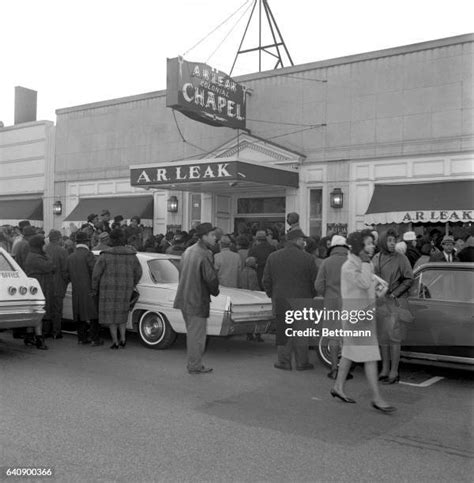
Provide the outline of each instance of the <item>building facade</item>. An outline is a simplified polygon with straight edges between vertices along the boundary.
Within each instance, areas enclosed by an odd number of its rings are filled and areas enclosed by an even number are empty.
[[[391,223],[389,216],[371,216],[376,188],[381,185],[410,185],[415,192],[420,184],[472,180],[474,159],[473,126],[473,81],[472,76],[474,35],[465,35],[243,76],[236,79],[250,90],[246,107],[248,132],[209,126],[187,118],[166,107],[166,91],[162,91],[57,110],[55,198],[65,206],[64,214],[55,218],[56,227],[84,221],[83,206],[109,209],[113,215],[143,215],[148,205],[148,221],[156,234],[178,228],[189,229],[195,221],[208,221],[231,233],[243,222],[254,229],[284,223],[287,212],[298,211],[304,232],[316,235],[360,229],[370,223]],[[461,193],[465,200],[447,200],[448,205],[437,210],[469,210],[464,221],[469,223],[472,212],[472,193]],[[160,171],[179,175],[147,181],[148,173]],[[434,205],[412,206],[409,210],[435,210]],[[445,222],[445,214],[428,220],[433,224]],[[257,174],[259,167],[269,168],[264,174]],[[409,228],[411,223],[404,221],[402,230]],[[297,172],[297,184],[289,182]],[[456,186],[451,184],[449,191],[456,192]],[[343,202],[337,204],[331,194]],[[414,228],[421,229],[425,220]],[[386,208],[378,206],[379,214]]]
[[[28,219],[33,225],[42,227],[46,230],[53,228],[54,180],[54,165],[55,127],[52,121],[33,121],[0,128],[0,225],[17,225],[20,220]]]

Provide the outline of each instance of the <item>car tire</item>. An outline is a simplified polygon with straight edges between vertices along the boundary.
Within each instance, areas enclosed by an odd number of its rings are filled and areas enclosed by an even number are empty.
[[[318,357],[323,364],[327,367],[330,368],[332,364],[331,363],[330,351],[329,342],[330,339],[327,337],[320,337],[318,342],[317,353]]]
[[[164,314],[158,312],[146,311],[139,318],[137,330],[140,341],[145,347],[152,349],[161,350],[169,348],[175,341],[177,336],[176,332],[172,328]]]

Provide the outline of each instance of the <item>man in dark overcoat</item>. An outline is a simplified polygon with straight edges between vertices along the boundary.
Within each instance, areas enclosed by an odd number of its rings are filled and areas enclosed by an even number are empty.
[[[199,374],[212,372],[212,368],[206,368],[202,362],[207,333],[207,321],[210,311],[210,295],[217,296],[219,292],[219,284],[211,249],[216,241],[215,228],[209,223],[201,223],[196,229],[197,243],[186,249],[181,260],[180,279],[174,303],[174,308],[181,309],[186,326],[187,334],[187,369],[190,374]]]
[[[30,247],[24,263],[24,270],[27,276],[37,279],[43,292],[45,299],[45,314],[42,323],[35,328],[36,337],[34,342],[38,349],[47,349],[42,334],[43,324],[51,319],[51,306],[53,290],[53,280],[55,269],[54,264],[44,252],[45,239],[43,235],[35,235],[30,238],[29,243]],[[28,337],[25,342],[29,341]]]
[[[262,292],[264,289],[262,281],[265,265],[270,254],[274,252],[277,249],[269,243],[267,239],[266,233],[263,229],[256,232],[256,244],[250,249],[248,253],[248,257],[254,257],[257,262],[257,276],[259,285]]]
[[[44,335],[47,336],[51,335],[54,339],[58,339],[62,338],[61,329],[63,306],[67,285],[67,260],[68,254],[65,248],[60,245],[60,241],[62,237],[61,233],[57,230],[51,230],[48,236],[50,243],[46,246],[45,251],[54,264],[56,268],[53,279],[52,295],[51,302],[51,317],[52,327],[46,327],[44,330]]]
[[[79,322],[78,333],[78,343],[83,344],[91,343],[88,334],[88,321],[90,324],[90,328],[92,341],[92,345],[96,346],[103,345],[103,341],[99,339],[99,327],[97,310],[95,301],[91,295],[92,290],[91,285],[92,275],[95,263],[95,257],[89,249],[89,239],[87,233],[83,232],[78,232],[76,236],[76,250],[67,258],[67,277],[72,286],[72,305],[74,321]]]
[[[266,263],[263,278],[263,285],[268,296],[272,298],[274,312],[276,317],[276,338],[278,362],[273,365],[276,369],[292,370],[292,353],[295,352],[296,370],[305,370],[312,369],[313,365],[308,362],[308,337],[286,337],[285,330],[289,326],[285,321],[285,312],[292,309],[290,299],[312,299],[316,294],[314,285],[317,274],[317,268],[313,257],[304,250],[306,235],[299,229],[288,231],[286,247],[269,255]]]

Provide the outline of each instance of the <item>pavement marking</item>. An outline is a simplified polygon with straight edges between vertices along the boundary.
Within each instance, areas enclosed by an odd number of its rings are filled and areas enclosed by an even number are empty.
[[[322,399],[315,397],[310,398],[313,400],[321,401]]]
[[[402,384],[417,387],[424,387],[422,388],[428,387],[444,379],[444,377],[439,376],[435,376],[421,383],[412,383],[400,381],[399,384]]]

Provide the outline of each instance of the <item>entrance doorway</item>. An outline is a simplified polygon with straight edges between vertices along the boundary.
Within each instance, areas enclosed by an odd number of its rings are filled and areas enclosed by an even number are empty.
[[[285,229],[285,216],[269,217],[257,217],[250,216],[248,217],[238,217],[234,219],[234,232],[237,233],[245,231],[252,234],[259,230],[265,230],[268,228],[272,229],[278,234],[284,233]]]
[[[237,198],[237,213],[234,219],[234,231],[237,233],[247,232],[253,235],[259,230],[264,230],[271,228],[277,237],[285,232],[285,218],[286,200],[285,196],[254,196],[252,197],[241,197]]]

